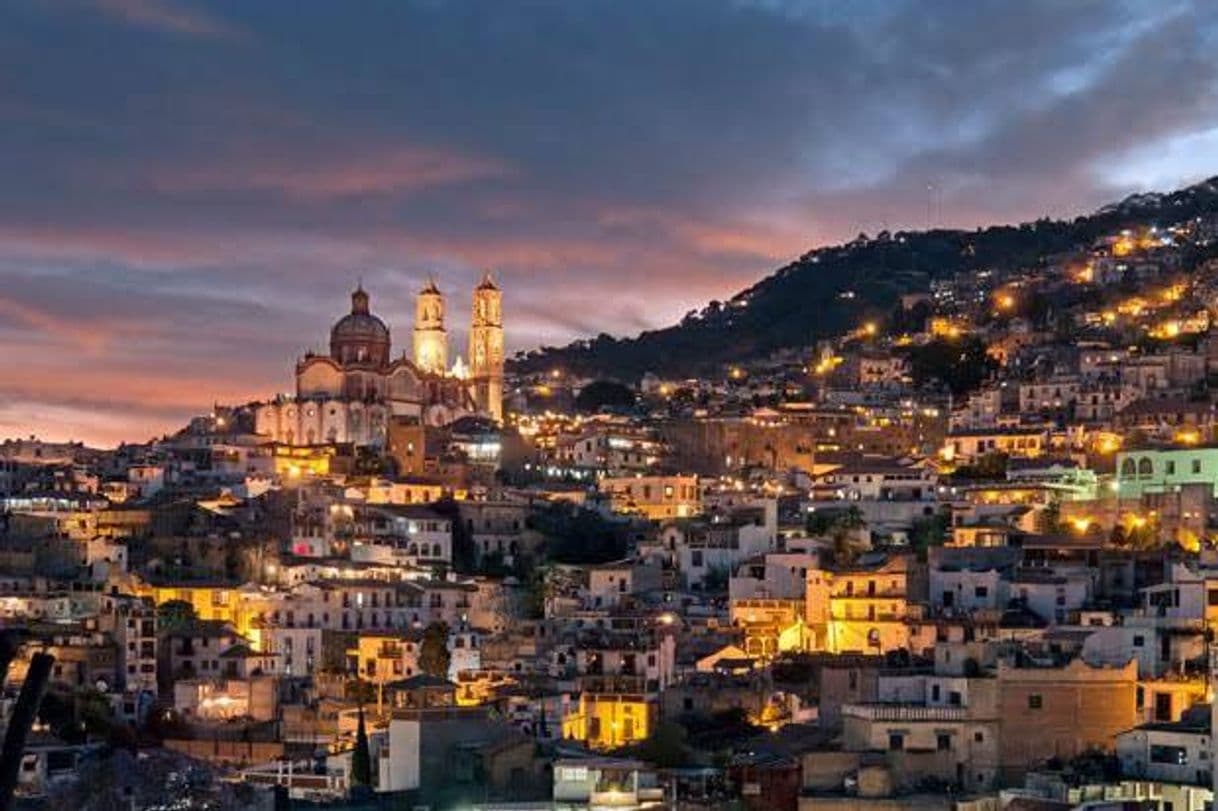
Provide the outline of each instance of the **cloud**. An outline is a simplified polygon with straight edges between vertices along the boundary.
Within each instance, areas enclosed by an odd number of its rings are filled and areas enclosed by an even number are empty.
[[[20,357],[22,415],[39,402],[66,422],[99,408],[98,435],[112,436],[127,407],[134,433],[228,397],[259,396],[287,385],[296,353],[320,345],[356,279],[363,277],[400,348],[408,342],[413,290],[432,272],[451,296],[453,350],[460,350],[470,288],[486,268],[503,277],[511,349],[663,326],[712,298],[723,299],[813,246],[887,228],[980,224],[1076,213],[1153,183],[1168,185],[1218,171],[1214,97],[1218,6],[1198,0],[1029,0],[1015,7],[1004,0],[829,3],[765,0],[531,2],[369,0],[354,6],[303,0],[284,6],[235,0],[85,0],[94,13],[64,13],[58,5],[32,1],[0,6],[0,358]],[[109,380],[111,389],[138,387],[138,405],[119,395],[93,396]]]
[[[229,160],[206,166],[180,166],[161,172],[154,172],[147,182],[159,192],[270,191],[306,201],[329,198],[340,198],[374,194],[414,193],[439,187],[510,177],[511,171],[503,164],[492,159],[467,156],[436,148],[401,147],[386,151],[360,151],[354,154],[325,155],[288,161],[274,155],[262,156],[247,161]]]
[[[140,335],[143,331],[138,324],[102,318],[86,320],[62,318],[37,307],[0,295],[0,332],[4,331],[6,322],[11,321],[20,329],[35,331],[55,340],[65,342],[72,348],[82,350],[89,356],[97,357],[120,336]]]
[[[239,30],[215,16],[187,7],[172,0],[88,0],[98,11],[135,26],[176,34],[193,36],[231,38],[242,34]]]

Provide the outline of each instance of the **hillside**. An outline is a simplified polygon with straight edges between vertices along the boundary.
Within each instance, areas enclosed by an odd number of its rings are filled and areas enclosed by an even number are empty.
[[[979,270],[1010,270],[1042,264],[1047,256],[1090,245],[1096,238],[1130,226],[1175,223],[1196,216],[1218,212],[1218,176],[1170,194],[1138,194],[1071,221],[1041,220],[1016,226],[1006,225],[968,231],[942,229],[888,234],[813,250],[724,302],[713,302],[670,327],[620,339],[605,334],[561,347],[547,347],[517,356],[510,364],[513,371],[526,374],[559,367],[578,374],[610,376],[632,381],[648,371],[670,376],[694,374],[789,347],[802,347],[857,326],[865,317],[890,311],[903,293],[926,291],[931,280]]]

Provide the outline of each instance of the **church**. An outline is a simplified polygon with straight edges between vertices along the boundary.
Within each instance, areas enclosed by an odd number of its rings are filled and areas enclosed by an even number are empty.
[[[256,433],[286,445],[349,443],[359,446],[384,447],[390,422],[442,427],[464,416],[479,415],[502,421],[504,346],[500,290],[488,274],[474,290],[467,364],[459,358],[449,369],[444,295],[432,280],[416,296],[412,354],[393,357],[390,328],[370,310],[370,296],[360,285],[351,295],[351,311],[338,320],[331,329],[328,355],[308,353],[295,364],[296,394],[254,406]]]

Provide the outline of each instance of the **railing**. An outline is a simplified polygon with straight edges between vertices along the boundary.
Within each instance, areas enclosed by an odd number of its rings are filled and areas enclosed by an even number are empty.
[[[865,614],[861,612],[857,614],[850,614],[846,613],[832,612],[830,616],[831,620],[837,622],[858,622],[862,623],[871,622],[904,622],[910,618],[908,614],[903,613],[881,612],[876,612],[872,614]]]
[[[581,689],[586,692],[596,694],[646,694],[647,681],[645,677],[625,675],[584,675],[579,678],[579,684]]]
[[[917,722],[921,721],[944,722],[962,722],[968,720],[968,711],[964,707],[874,703],[872,704],[848,704],[843,706],[842,715],[873,721],[888,722]]]

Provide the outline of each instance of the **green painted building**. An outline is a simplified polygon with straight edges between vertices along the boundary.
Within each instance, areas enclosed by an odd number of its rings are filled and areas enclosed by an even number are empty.
[[[1129,450],[1118,453],[1116,472],[1117,492],[1122,499],[1139,497],[1144,494],[1168,492],[1177,486],[1201,484],[1208,484],[1214,488],[1214,494],[1218,497],[1218,446],[1197,446],[1159,449]]]

